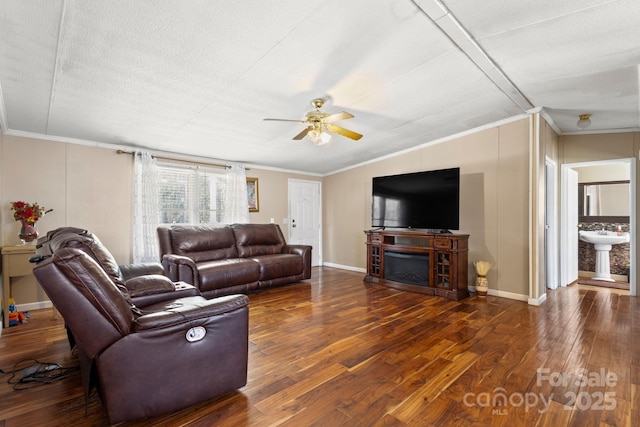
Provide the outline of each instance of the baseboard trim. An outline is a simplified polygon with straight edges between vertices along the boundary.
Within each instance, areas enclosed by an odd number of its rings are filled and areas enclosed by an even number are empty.
[[[525,302],[529,302],[529,299],[527,295],[518,294],[510,292],[502,291],[497,290],[489,288],[487,292],[488,295],[495,296]],[[475,286],[469,284],[468,288],[470,292],[476,292]]]
[[[547,295],[548,294],[544,293],[537,298],[538,299],[533,298],[529,298],[528,301],[528,302],[530,305],[539,306],[546,301],[547,297]]]
[[[38,302],[27,303],[21,304],[16,304],[16,307],[17,311],[26,311],[35,310],[54,307],[51,301],[40,301]]]
[[[358,272],[366,274],[366,269],[357,267],[349,266],[340,264],[325,262],[324,261],[323,266],[337,268],[345,270]]]
[[[526,302],[528,302],[529,298],[528,295],[518,294],[510,292],[489,289],[487,294],[505,298],[515,300]]]
[[[526,302],[532,305],[539,305],[543,303],[546,298],[546,294],[544,294],[537,300],[532,300],[526,295],[518,294],[510,292],[496,290],[494,289],[488,289],[488,295],[495,296],[520,301]],[[366,274],[366,269],[362,268],[327,262],[323,262],[323,266],[358,272]],[[469,285],[468,288],[470,292],[475,292],[475,286]]]

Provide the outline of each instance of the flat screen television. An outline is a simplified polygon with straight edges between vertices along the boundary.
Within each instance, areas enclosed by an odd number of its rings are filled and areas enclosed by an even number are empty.
[[[460,168],[455,168],[377,177],[373,177],[372,194],[372,227],[383,228],[411,228],[444,231],[459,229],[459,200]]]

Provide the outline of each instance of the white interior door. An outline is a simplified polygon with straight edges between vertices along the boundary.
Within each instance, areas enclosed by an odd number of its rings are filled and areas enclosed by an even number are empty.
[[[546,158],[545,175],[546,188],[545,201],[545,256],[546,286],[550,289],[557,289],[559,280],[558,269],[558,252],[557,209],[557,171],[556,164],[552,159]]]
[[[563,214],[562,219],[561,264],[561,286],[566,286],[578,279],[578,173],[574,170],[567,167],[563,167],[562,210]]]
[[[322,260],[321,255],[322,251],[321,244],[321,222],[320,218],[321,206],[321,183],[317,181],[309,181],[289,179],[289,243],[310,245],[313,247],[312,254],[312,266],[316,266],[321,265]]]

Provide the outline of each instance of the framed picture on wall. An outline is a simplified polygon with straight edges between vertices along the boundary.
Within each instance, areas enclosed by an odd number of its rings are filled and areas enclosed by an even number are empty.
[[[249,212],[259,212],[259,206],[258,183],[258,178],[246,178],[248,202]]]

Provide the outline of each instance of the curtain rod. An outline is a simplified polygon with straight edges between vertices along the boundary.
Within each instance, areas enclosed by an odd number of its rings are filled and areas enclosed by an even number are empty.
[[[230,166],[225,164],[220,164],[203,162],[179,159],[168,157],[153,155],[151,156],[155,159],[168,160],[168,161],[179,162],[198,165],[218,167],[221,168],[230,168]],[[135,152],[129,151],[125,151],[121,149],[117,149],[117,154],[124,154],[135,155]],[[245,169],[248,170],[250,169]]]

